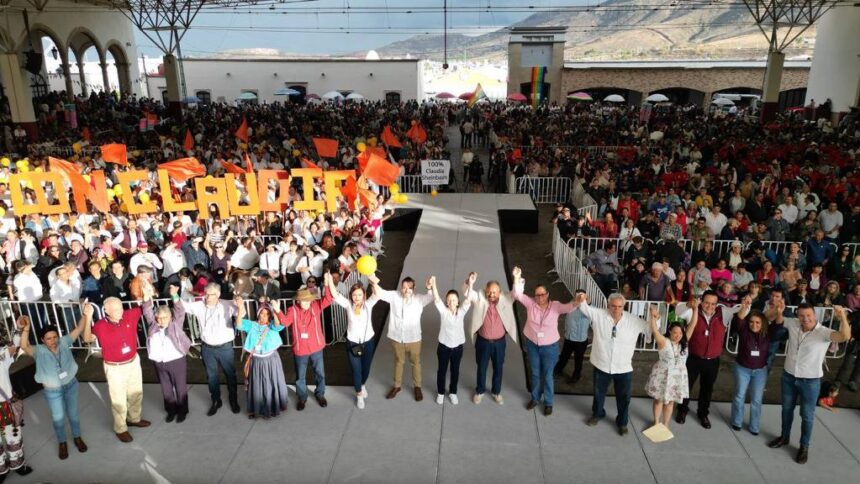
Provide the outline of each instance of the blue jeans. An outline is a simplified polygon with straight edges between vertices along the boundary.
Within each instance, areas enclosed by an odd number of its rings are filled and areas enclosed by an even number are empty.
[[[51,413],[52,423],[58,442],[62,443],[66,442],[65,423],[66,416],[68,417],[73,437],[77,438],[81,436],[78,405],[78,381],[74,379],[61,387],[52,389],[48,388],[44,388],[44,396],[48,404]]]
[[[477,368],[477,384],[476,393],[482,395],[486,390],[486,376],[489,362],[492,361],[493,373],[491,393],[498,396],[501,392],[504,359],[506,348],[506,336],[494,341],[488,340],[478,335],[475,344]]]
[[[437,372],[437,392],[440,396],[445,394],[445,386],[449,365],[451,377],[450,380],[449,393],[453,395],[457,394],[459,375],[459,369],[464,347],[463,343],[455,348],[450,348],[439,342],[437,348],[438,369]]]
[[[362,356],[358,357],[353,354],[352,348],[359,345],[351,341],[347,341],[346,347],[348,358],[352,373],[354,389],[356,393],[361,392],[361,387],[365,384],[369,376],[371,364],[375,350],[375,342],[372,338],[364,343],[364,352]]]
[[[782,391],[782,432],[781,436],[785,439],[789,439],[794,417],[794,411],[798,398],[800,399],[801,433],[800,448],[809,448],[814,422],[814,413],[821,386],[820,378],[796,378],[784,370],[781,383]]]
[[[631,398],[632,384],[632,372],[616,374],[612,374],[604,372],[595,367],[593,374],[594,396],[592,408],[592,413],[595,418],[602,419],[605,415],[604,404],[610,381],[614,384],[617,408],[618,415],[616,419],[616,425],[620,428],[628,426],[629,417],[629,406]]]
[[[766,367],[757,369],[750,369],[736,363],[734,368],[735,388],[731,410],[731,424],[736,427],[742,427],[744,412],[744,406],[748,388],[750,391],[750,414],[749,431],[753,433],[758,433],[760,429],[760,419],[764,388],[766,384],[768,372]]]
[[[531,400],[541,402],[542,397],[545,406],[552,406],[554,393],[554,369],[559,357],[559,350],[557,342],[546,345],[538,345],[526,338],[527,354],[531,376]]]
[[[221,368],[225,374],[228,388],[228,394],[231,402],[237,400],[237,380],[234,359],[234,351],[232,346],[232,342],[217,346],[211,346],[204,343],[201,352],[207,376],[209,392],[213,402],[221,400],[221,396],[220,383],[218,369]]]
[[[294,356],[297,374],[296,385],[296,390],[299,401],[305,402],[308,396],[306,380],[307,369],[309,360],[313,367],[317,385],[315,392],[315,397],[320,397],[324,396],[325,390],[325,375],[323,355],[323,349],[309,355],[299,356]]]

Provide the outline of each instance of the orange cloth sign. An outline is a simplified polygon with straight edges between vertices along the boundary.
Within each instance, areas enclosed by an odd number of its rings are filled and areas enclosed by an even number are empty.
[[[395,183],[400,174],[400,168],[374,153],[370,155],[368,162],[362,173],[364,177],[380,186],[387,186]]]
[[[204,166],[194,157],[188,157],[164,163],[158,165],[159,168],[167,171],[170,177],[178,181],[183,182],[195,177],[201,176],[205,176],[206,170]]]
[[[336,140],[325,138],[313,138],[313,142],[320,157],[325,157],[332,158],[337,156],[338,145],[338,141]]]
[[[416,143],[421,144],[425,143],[427,139],[427,134],[423,127],[419,123],[415,123],[407,132],[407,136]]]
[[[187,153],[187,151],[191,151],[194,147],[194,138],[191,133],[190,129],[186,131],[185,139],[183,144],[183,148]]]
[[[237,165],[231,162],[225,160],[222,161],[222,165],[225,171],[224,172],[241,175],[247,172]]]
[[[390,147],[402,147],[402,145],[392,131],[390,125],[386,125],[384,128],[380,138],[384,143]]]
[[[235,133],[235,137],[241,140],[247,144],[249,140],[248,133],[248,126],[246,118],[243,118],[241,125]]]
[[[302,158],[301,161],[304,162],[306,168],[313,169],[321,169],[320,167],[306,158]]]
[[[83,213],[87,212],[87,201],[91,202],[95,208],[101,212],[106,213],[110,211],[110,205],[107,199],[106,190],[103,182],[101,184],[102,190],[97,190],[86,181],[81,173],[80,168],[75,164],[65,160],[49,157],[49,166],[51,171],[60,173],[67,182],[71,185],[76,209],[79,213]],[[103,172],[99,171],[102,181],[104,180]],[[95,177],[96,173],[90,175]]]
[[[102,145],[101,148],[101,155],[104,161],[121,165],[128,166],[127,148],[125,144],[113,143],[112,144]]]

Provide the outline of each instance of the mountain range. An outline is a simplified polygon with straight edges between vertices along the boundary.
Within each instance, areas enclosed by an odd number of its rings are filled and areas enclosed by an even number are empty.
[[[565,60],[602,60],[688,58],[712,58],[757,59],[766,57],[768,44],[746,7],[736,2],[726,3],[693,1],[685,2],[660,3],[653,0],[608,0],[593,8],[538,12],[509,27],[560,26],[567,26]],[[448,35],[448,59],[455,60],[501,59],[506,57],[510,33],[508,27],[484,34],[475,36],[456,34]],[[394,42],[376,49],[382,58],[407,56],[442,61],[444,39],[442,35],[418,35],[405,40]],[[811,56],[815,34],[814,27],[804,33],[785,53],[791,58]]]

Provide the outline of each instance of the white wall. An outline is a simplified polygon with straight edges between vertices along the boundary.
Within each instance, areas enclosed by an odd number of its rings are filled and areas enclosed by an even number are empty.
[[[384,100],[386,91],[399,91],[403,100],[420,99],[421,90],[419,72],[419,62],[415,60],[383,60],[375,61],[322,59],[318,60],[200,59],[183,59],[187,96],[193,96],[197,90],[209,90],[213,101],[222,96],[228,102],[235,100],[244,90],[257,90],[259,102],[271,102],[285,98],[273,96],[274,91],[292,84],[306,83],[308,92],[320,95],[333,90],[350,90],[362,94],[369,100]]]
[[[833,104],[832,112],[847,112],[849,107],[858,105],[860,93],[860,7],[836,7],[822,17],[816,28],[816,41],[806,96],[807,105],[813,98],[818,106],[830,98]]]

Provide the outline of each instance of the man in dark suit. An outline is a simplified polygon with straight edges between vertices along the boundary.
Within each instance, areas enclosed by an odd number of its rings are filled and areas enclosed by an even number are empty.
[[[281,291],[278,281],[271,279],[268,272],[263,270],[258,270],[256,274],[256,280],[254,284],[254,288],[252,293],[252,297],[261,303],[280,298]]]

